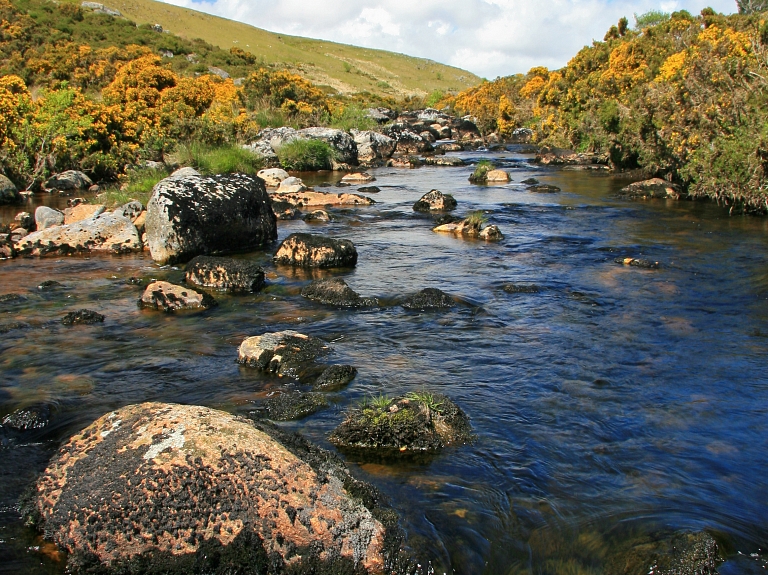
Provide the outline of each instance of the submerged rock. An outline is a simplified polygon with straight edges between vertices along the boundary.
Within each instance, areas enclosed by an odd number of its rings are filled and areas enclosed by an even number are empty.
[[[265,276],[264,271],[260,266],[248,261],[229,258],[205,256],[197,256],[187,264],[185,279],[189,283],[205,287],[234,292],[240,292],[251,293],[260,291],[265,283]]]
[[[296,378],[300,376],[305,368],[312,365],[318,357],[330,351],[331,347],[318,338],[306,335],[290,330],[267,333],[260,336],[247,337],[241,344],[238,351],[238,363],[262,370]]]
[[[339,278],[328,278],[314,281],[310,284],[302,289],[301,295],[314,301],[328,305],[332,305],[340,307],[362,307],[377,306],[379,302],[376,298],[364,298],[349,287],[343,279]]]
[[[308,416],[328,406],[328,402],[324,395],[319,393],[310,393],[294,391],[293,392],[281,393],[264,401],[256,412],[273,421],[287,421],[298,420]]]
[[[623,548],[607,559],[604,572],[621,575],[713,575],[717,575],[719,566],[723,561],[717,541],[705,531],[694,533],[678,533],[670,535],[657,535],[640,537],[622,544]]]
[[[163,281],[156,281],[147,286],[138,303],[139,307],[170,312],[187,309],[191,310],[206,309],[216,305],[215,300],[209,294],[197,292],[189,288],[176,285]]]
[[[274,257],[275,263],[306,267],[332,268],[353,267],[357,264],[357,250],[350,240],[338,240],[324,236],[302,233],[295,233],[287,237],[281,244]]]
[[[14,331],[31,327],[27,323],[15,321],[11,321],[13,322],[8,322],[0,323],[0,334],[5,334]]]
[[[0,423],[0,427],[22,432],[32,430],[41,429],[47,426],[51,417],[51,409],[49,405],[41,404],[21,409],[18,409],[4,417]]]
[[[323,391],[330,391],[340,389],[349,384],[357,375],[357,369],[349,365],[331,365],[322,372],[313,385],[313,389]]]
[[[539,286],[531,284],[506,284],[502,286],[502,290],[508,293],[514,294],[521,293],[538,293],[542,290]]]
[[[347,174],[341,180],[342,183],[354,184],[365,183],[375,181],[376,178],[372,176],[366,172],[357,172],[353,173]]]
[[[98,323],[103,323],[105,319],[105,316],[97,312],[86,309],[81,309],[76,311],[67,313],[60,322],[64,325],[77,325],[81,324],[86,325],[90,325]]]
[[[538,179],[534,178],[527,178],[529,179],[522,180],[521,183],[525,185],[535,185],[540,183]]]
[[[468,417],[457,405],[444,395],[421,392],[394,399],[383,397],[369,401],[347,413],[346,418],[329,436],[329,441],[340,449],[371,451],[389,453],[412,453],[437,451],[449,445],[465,442],[471,440],[471,430]]]
[[[415,211],[421,212],[438,211],[449,211],[454,209],[457,207],[457,203],[453,196],[449,194],[444,194],[438,190],[432,190],[425,194],[414,204],[413,209]]]
[[[401,304],[405,308],[411,310],[443,309],[452,307],[457,304],[452,297],[439,289],[433,288],[426,288],[408,298]]]
[[[441,166],[454,167],[465,166],[466,162],[460,158],[452,156],[447,157],[445,156],[435,156],[431,157],[428,157],[423,160],[426,165],[437,166]]]
[[[37,286],[38,289],[42,291],[50,291],[65,287],[64,285],[57,281],[53,280],[46,280]]]
[[[531,192],[538,193],[557,193],[562,190],[558,187],[553,185],[543,184],[536,184],[528,187],[527,190]]]
[[[643,199],[662,198],[679,199],[681,195],[681,189],[679,186],[661,178],[653,178],[651,179],[633,183],[621,189],[617,194],[618,197],[630,199]]]
[[[384,570],[387,528],[350,492],[366,492],[333,456],[279,430],[210,408],[154,403],[128,406],[103,416],[64,445],[38,481],[33,508],[38,529],[68,553],[68,569],[75,572],[92,570],[143,573],[252,573],[313,572],[331,573],[380,572]]]
[[[262,246],[275,240],[277,236],[276,219],[262,180],[245,174],[226,174],[208,177],[192,176],[166,178],[156,185],[147,206],[146,227],[147,240],[152,258],[159,263],[174,263],[188,260],[197,255],[242,251]]]
[[[623,265],[642,268],[647,269],[657,269],[661,266],[658,261],[653,261],[645,259],[627,257],[625,258],[617,258],[614,260],[615,262]]]

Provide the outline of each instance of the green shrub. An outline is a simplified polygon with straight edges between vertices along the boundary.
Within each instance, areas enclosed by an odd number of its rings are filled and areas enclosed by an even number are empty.
[[[281,165],[285,170],[302,171],[306,171],[326,169],[331,169],[333,160],[336,158],[336,152],[328,143],[322,140],[310,139],[297,139],[288,142],[282,146],[276,151]]]
[[[193,142],[179,145],[173,155],[174,162],[181,165],[192,166],[202,173],[208,175],[215,174],[236,173],[256,174],[264,165],[263,158],[235,144],[220,146],[214,146]]]
[[[652,10],[639,15],[634,13],[635,25],[635,30],[642,30],[642,29],[660,24],[670,19],[670,14],[659,10]]]
[[[430,94],[425,101],[425,106],[432,108],[438,104],[444,97],[444,93],[440,90],[435,90]]]

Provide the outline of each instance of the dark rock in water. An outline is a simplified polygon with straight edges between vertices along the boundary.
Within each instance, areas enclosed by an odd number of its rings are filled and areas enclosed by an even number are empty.
[[[717,542],[712,536],[705,532],[677,533],[670,536],[666,535],[645,536],[625,543],[624,548],[606,560],[604,572],[619,575],[645,575],[649,573],[656,575],[717,575],[719,566],[723,561]]]
[[[529,179],[522,180],[521,183],[527,185],[536,185],[540,183],[536,178],[527,178]]]
[[[318,357],[329,352],[331,348],[324,342],[318,338],[306,335],[290,330],[279,332],[273,332],[246,338],[241,344],[238,351],[238,363],[277,374],[297,378],[301,376],[306,368],[313,366]]]
[[[680,186],[659,178],[653,178],[651,179],[633,183],[623,188],[616,194],[618,197],[630,199],[645,199],[660,198],[664,199],[668,198],[678,200],[682,192]]]
[[[352,184],[348,182],[338,181],[334,186],[339,188],[346,187],[350,187],[353,185]]]
[[[12,293],[0,294],[0,304],[7,303],[18,303],[26,300],[26,298],[19,294]]]
[[[19,227],[28,230],[34,230],[36,225],[35,218],[31,213],[27,212],[19,212],[14,218],[14,222],[18,223]]]
[[[54,280],[46,280],[37,286],[39,290],[44,291],[48,291],[57,289],[65,287],[64,285]]]
[[[301,295],[307,298],[324,304],[342,307],[360,307],[377,306],[379,302],[376,298],[363,298],[348,286],[345,281],[339,278],[324,279],[317,280],[302,289]]]
[[[180,310],[195,310],[206,309],[218,305],[213,297],[205,293],[200,293],[194,290],[162,281],[156,281],[147,286],[138,303],[139,307],[160,310],[168,313]]]
[[[265,281],[264,269],[249,261],[228,258],[205,256],[197,256],[186,266],[186,281],[191,284],[233,292],[248,293],[258,292],[264,287]]]
[[[305,215],[303,218],[304,221],[310,223],[326,223],[331,221],[330,215],[324,210],[315,210],[310,213]]]
[[[7,234],[0,234],[0,259],[8,259],[16,257],[17,253],[14,247],[15,239],[13,239]]]
[[[0,334],[4,334],[8,333],[12,331],[23,329],[30,327],[29,324],[22,322],[7,322],[3,323],[0,323]]]
[[[131,277],[125,280],[125,284],[131,285],[142,286],[145,282],[145,280],[141,278],[134,276]]]
[[[68,553],[68,572],[156,573],[382,573],[390,552],[394,552],[389,529],[377,517],[387,517],[366,497],[365,504],[355,497],[366,492],[365,485],[357,483],[333,455],[268,425],[204,407],[154,403],[128,406],[107,414],[70,439],[54,457],[38,481],[28,517],[44,535]]]
[[[278,220],[291,220],[298,219],[301,214],[300,210],[296,208],[294,204],[285,201],[273,200],[272,203],[272,210]]]
[[[331,268],[354,267],[357,262],[357,250],[350,240],[338,240],[323,236],[303,233],[295,233],[287,237],[281,244],[274,257],[275,263],[307,267]]]
[[[17,431],[25,431],[37,429],[41,429],[48,425],[51,417],[51,411],[50,406],[43,404],[22,409],[18,409],[12,413],[4,417],[0,423],[0,426]]]
[[[89,325],[99,323],[103,323],[105,319],[105,316],[94,311],[86,309],[81,309],[67,314],[62,318],[61,323],[64,325],[79,325],[77,324]]]
[[[156,185],[147,206],[146,225],[147,242],[153,259],[160,263],[174,263],[188,260],[195,256],[246,250],[262,246],[277,239],[276,219],[262,179],[243,174],[226,174],[207,177],[197,176],[174,177],[166,178]]]
[[[410,310],[417,310],[440,309],[449,308],[455,306],[455,301],[451,296],[440,290],[435,288],[426,288],[406,299],[402,304],[403,307]]]
[[[436,227],[437,226],[448,224],[461,222],[463,219],[459,217],[448,214],[444,214],[434,219],[434,223]]]
[[[437,166],[445,166],[452,167],[465,166],[466,162],[460,158],[452,156],[447,157],[443,156],[438,157],[427,157],[424,161],[426,165]]]
[[[360,187],[357,191],[364,194],[369,193],[367,194],[374,193],[378,193],[382,190],[377,186],[366,186],[362,187]]]
[[[505,284],[502,288],[502,290],[508,293],[538,293],[542,290],[539,286],[530,284]]]
[[[276,421],[287,421],[298,420],[308,416],[328,406],[328,403],[324,395],[319,393],[307,393],[294,391],[296,392],[283,393],[267,399],[262,404],[257,412],[267,418]]]
[[[453,196],[449,194],[444,194],[438,190],[432,190],[424,195],[413,205],[413,210],[419,212],[442,211],[449,211],[454,209],[457,207],[457,203]]]
[[[657,269],[661,266],[658,261],[654,261],[643,259],[627,257],[628,258],[616,258],[614,261],[619,264],[646,269]]]
[[[340,389],[349,384],[357,376],[357,369],[349,365],[331,365],[319,376],[313,385],[313,389],[317,390],[328,391]]]
[[[413,393],[396,399],[381,397],[369,401],[347,413],[346,419],[329,436],[330,442],[341,449],[371,451],[389,453],[412,453],[437,451],[449,445],[467,442],[472,438],[469,419],[463,411],[444,395],[425,393]]]
[[[551,185],[543,184],[536,184],[528,187],[528,191],[536,193],[556,193],[562,191],[559,187]]]

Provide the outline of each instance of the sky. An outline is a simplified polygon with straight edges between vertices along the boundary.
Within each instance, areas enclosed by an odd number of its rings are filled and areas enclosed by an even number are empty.
[[[696,15],[707,5],[721,13],[736,12],[735,0],[533,0],[163,0],[168,3],[217,15],[275,32],[388,50],[430,59],[464,69],[489,79],[524,72],[534,66],[545,66],[551,69],[561,68],[581,48],[596,39],[601,41],[609,27],[625,15],[633,25],[633,15],[653,10],[671,11],[685,9]]]

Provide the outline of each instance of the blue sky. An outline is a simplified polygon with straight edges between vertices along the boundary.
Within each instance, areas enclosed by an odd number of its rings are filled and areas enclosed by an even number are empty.
[[[686,9],[696,15],[707,5],[720,12],[731,13],[736,11],[735,0],[712,0],[708,2],[685,0],[660,1],[589,0],[390,0],[164,0],[169,3],[218,15],[276,32],[389,50],[426,58],[463,68],[490,79],[528,70],[532,66],[561,67],[583,46],[603,37],[606,30],[624,16],[634,23],[633,16],[654,9],[668,11]]]

